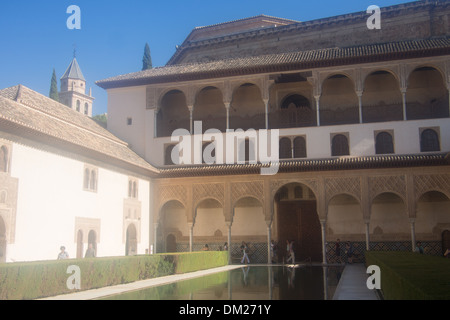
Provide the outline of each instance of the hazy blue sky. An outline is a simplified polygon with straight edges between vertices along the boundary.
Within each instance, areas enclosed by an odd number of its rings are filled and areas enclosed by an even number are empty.
[[[0,88],[22,84],[45,95],[49,93],[50,83],[53,67],[60,79],[71,61],[75,43],[77,50],[77,59],[87,82],[87,88],[91,87],[95,98],[93,114],[105,113],[107,109],[107,96],[104,90],[95,85],[95,81],[114,76],[141,70],[144,46],[147,41],[150,45],[154,67],[165,65],[175,51],[175,46],[181,44],[193,28],[264,14],[284,18],[302,21],[328,17],[341,14],[364,11],[371,5],[383,7],[412,1],[380,0],[315,0],[277,0],[231,0],[223,1],[185,0],[163,1],[141,0],[115,1],[97,0],[20,0],[8,1],[2,0],[0,6],[0,32],[1,36],[0,57]],[[68,30],[66,23],[70,15],[66,12],[69,5],[78,5],[81,10],[81,30]]]

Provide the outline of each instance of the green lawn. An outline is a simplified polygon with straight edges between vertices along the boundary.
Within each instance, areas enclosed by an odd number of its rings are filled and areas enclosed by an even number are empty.
[[[432,256],[409,252],[390,252],[368,251],[366,254],[366,265],[378,265],[381,270],[381,289],[385,299],[390,300],[450,300],[450,259],[446,259],[442,257]]]

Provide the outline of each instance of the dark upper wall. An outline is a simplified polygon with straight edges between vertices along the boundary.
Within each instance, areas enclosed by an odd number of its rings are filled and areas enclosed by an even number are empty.
[[[346,47],[358,45],[417,39],[424,39],[436,36],[450,35],[450,1],[426,1],[418,1],[389,7],[381,8],[381,30],[368,30],[367,25],[367,20],[370,16],[366,11],[304,22],[296,22],[283,26],[278,25],[272,27],[265,25],[260,28],[229,34],[217,34],[215,29],[222,28],[224,24],[229,30],[233,30],[233,24],[237,24],[235,30],[239,31],[239,26],[247,19],[194,30],[180,47],[167,64],[175,64],[210,61],[223,59],[277,53],[335,47]],[[201,32],[202,36],[197,37],[195,32]]]

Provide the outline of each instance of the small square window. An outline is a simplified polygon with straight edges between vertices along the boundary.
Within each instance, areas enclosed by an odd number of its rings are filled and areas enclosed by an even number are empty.
[[[133,121],[131,117],[127,118],[127,125],[131,126]]]

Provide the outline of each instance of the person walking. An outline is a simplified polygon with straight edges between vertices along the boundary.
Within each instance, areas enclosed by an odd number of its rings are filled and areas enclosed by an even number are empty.
[[[243,241],[241,247],[241,251],[242,249],[243,255],[241,260],[241,264],[245,262],[243,261],[247,261],[248,265],[250,262],[248,255],[248,248],[247,244]]]
[[[65,251],[65,247],[63,246],[60,247],[61,252],[58,255],[57,259],[60,260],[69,259],[69,254]]]
[[[96,257],[96,253],[92,243],[89,243],[89,246],[87,250],[86,249],[85,258],[87,258]]]
[[[292,261],[290,262],[293,264],[295,264],[295,255],[293,245],[294,245],[294,241],[292,241],[286,240],[287,246],[286,248],[288,253],[288,258],[286,262]]]

